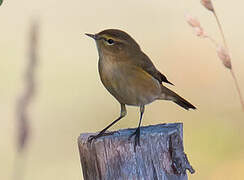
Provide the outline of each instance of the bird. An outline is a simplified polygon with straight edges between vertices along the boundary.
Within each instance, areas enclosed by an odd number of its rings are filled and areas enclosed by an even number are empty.
[[[130,140],[135,135],[135,147],[140,144],[140,128],[145,108],[145,106],[157,100],[170,100],[186,110],[192,109],[196,109],[196,107],[186,100],[162,84],[166,83],[173,85],[155,66],[148,56],[144,53],[138,43],[126,32],[118,29],[107,29],[95,34],[90,34],[88,33],[84,34],[95,40],[99,58],[98,63],[99,74],[101,82],[109,92],[120,104],[120,116],[96,135],[90,136],[88,140],[90,142],[100,137],[107,135],[106,131],[113,125],[127,115],[126,105],[140,107],[140,116],[138,126],[134,132],[129,137]]]

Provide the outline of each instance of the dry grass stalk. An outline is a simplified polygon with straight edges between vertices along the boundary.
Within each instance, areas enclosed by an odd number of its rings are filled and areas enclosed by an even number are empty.
[[[38,27],[36,23],[33,23],[31,26],[30,36],[29,49],[29,58],[25,74],[24,75],[24,83],[25,83],[24,87],[24,91],[22,95],[20,97],[17,103],[16,113],[18,128],[17,127],[18,132],[17,141],[17,147],[18,151],[22,151],[25,147],[27,142],[28,142],[30,130],[29,125],[29,123],[28,108],[35,92],[35,85],[34,78],[37,61],[37,51],[36,53],[37,45],[37,35]]]
[[[211,0],[202,0],[200,1],[203,6],[207,9],[211,11],[214,15],[218,25],[218,27],[221,33],[222,39],[223,37],[224,44],[226,49],[228,50],[228,49],[225,37],[223,31],[221,24],[215,10],[214,11],[214,7]]]
[[[209,39],[214,45],[215,45],[217,54],[219,58],[222,62],[225,67],[229,69],[234,80],[237,91],[239,95],[239,98],[242,106],[243,112],[244,110],[244,103],[237,79],[233,70],[232,64],[231,63],[231,59],[224,35],[222,28],[215,12],[212,4],[210,0],[202,0],[201,3],[204,4],[205,7],[213,12],[216,18],[224,43],[224,47],[220,45],[210,36],[205,32],[200,23],[197,19],[189,15],[186,15],[186,20],[191,27],[193,27],[196,32],[196,35],[200,37]]]
[[[23,153],[27,146],[30,136],[30,122],[29,113],[28,109],[32,100],[34,96],[36,87],[35,86],[35,73],[37,66],[37,60],[38,62],[37,54],[38,30],[38,26],[37,22],[33,22],[31,25],[30,33],[28,56],[29,54],[27,65],[24,76],[24,89],[23,93],[18,100],[16,105],[17,135],[17,153],[14,172],[14,179],[18,180],[23,178],[23,166],[24,160]]]
[[[243,112],[244,110],[244,102],[239,86],[238,82],[233,69],[231,65],[231,59],[228,52],[229,52],[225,36],[223,30],[223,29],[220,22],[213,5],[211,0],[201,0],[201,2],[206,8],[212,12],[213,12],[215,18],[219,28],[222,38],[224,43],[225,49],[221,48],[220,53],[220,55],[218,52],[219,57],[225,57],[224,60],[222,58],[223,64],[224,64],[226,68],[230,69],[232,77],[233,77],[237,91],[238,91],[240,102],[242,106]],[[222,56],[223,55],[225,56]]]
[[[244,104],[243,97],[241,93],[241,91],[239,87],[239,85],[237,79],[233,70],[233,67],[230,71],[234,80],[236,87],[237,90],[239,95],[241,106],[242,104],[243,112],[244,110]]]

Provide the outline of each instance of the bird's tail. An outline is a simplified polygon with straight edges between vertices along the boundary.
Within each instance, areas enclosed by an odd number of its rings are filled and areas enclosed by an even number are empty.
[[[166,100],[170,100],[187,110],[192,109],[196,109],[196,107],[183,98],[181,97],[177,94],[171,90],[166,87],[162,85],[162,92],[160,97],[159,98],[159,99]]]

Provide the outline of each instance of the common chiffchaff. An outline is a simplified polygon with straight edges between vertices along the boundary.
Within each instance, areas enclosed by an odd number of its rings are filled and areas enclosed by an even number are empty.
[[[134,133],[129,138],[135,135],[135,147],[140,144],[140,127],[143,114],[146,105],[156,100],[170,100],[187,110],[191,108],[196,110],[196,107],[163,85],[163,82],[171,84],[163,74],[158,71],[149,58],[141,49],[137,42],[129,35],[125,32],[115,29],[108,29],[95,34],[85,34],[96,41],[99,57],[98,67],[101,80],[106,89],[118,100],[121,106],[121,112],[119,117],[95,136],[90,136],[89,141],[91,141],[106,134],[105,131],[122,118],[126,116],[127,112],[126,109],[126,105],[139,106],[140,108],[140,118],[138,127]]]

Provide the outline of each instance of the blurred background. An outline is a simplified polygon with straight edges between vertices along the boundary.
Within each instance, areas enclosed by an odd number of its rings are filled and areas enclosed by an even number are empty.
[[[82,179],[77,143],[77,138],[80,133],[98,131],[102,129],[119,115],[120,107],[116,101],[105,89],[100,81],[97,68],[98,58],[95,43],[83,33],[95,33],[108,28],[118,28],[124,30],[137,40],[143,50],[152,60],[156,66],[176,86],[171,88],[197,106],[198,110],[188,112],[170,102],[158,101],[146,107],[143,125],[177,122],[184,122],[184,140],[185,150],[191,163],[197,172],[193,175],[189,175],[189,179],[200,180],[242,180],[244,165],[244,116],[230,72],[225,68],[217,57],[214,46],[208,41],[195,36],[192,30],[185,21],[185,12],[191,13],[199,19],[204,29],[220,43],[221,37],[214,16],[201,5],[199,1],[192,0],[182,1],[150,0],[98,1],[91,0],[87,1],[75,0],[71,1],[57,0],[39,1],[27,0],[17,1],[5,0],[0,8],[0,119],[0,179],[12,179],[16,153],[16,101],[24,90],[23,77],[28,58],[29,29],[33,17],[39,20],[39,34],[38,65],[36,73],[36,94],[29,108],[30,116],[30,138],[27,144],[24,180],[41,180],[45,179],[74,180]],[[244,64],[243,57],[244,25],[241,20],[244,16],[243,6],[244,2],[240,0],[228,1],[215,0],[214,5],[223,27],[232,56],[232,62],[242,93],[244,89]],[[127,116],[110,130],[121,128],[136,127],[139,117],[138,108],[129,107]]]

